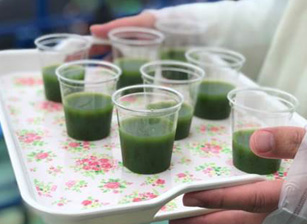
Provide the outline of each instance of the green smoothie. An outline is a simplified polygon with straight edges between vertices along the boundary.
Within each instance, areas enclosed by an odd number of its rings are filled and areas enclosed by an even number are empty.
[[[220,81],[203,81],[200,86],[198,95],[196,103],[194,115],[200,118],[212,120],[216,120],[225,119],[229,117],[230,111],[230,106],[227,97],[228,92],[235,88],[235,86],[229,83],[224,82]]]
[[[142,79],[140,71],[140,67],[144,64],[148,62],[148,60],[143,59],[125,58],[115,59],[114,63],[118,65],[122,70],[122,74],[117,84],[117,89],[128,86],[132,85],[141,84],[143,83],[143,79]]]
[[[119,130],[120,140],[123,162],[124,166],[136,173],[145,174],[152,174],[162,172],[169,168],[170,164],[175,134],[173,127],[173,123],[165,119],[160,118],[140,117],[130,118],[122,121]]]
[[[75,139],[80,140],[89,141],[98,140],[108,136],[110,132],[110,128],[112,115],[113,106],[112,102],[111,97],[100,93],[79,92],[77,93],[73,93],[69,95],[64,98],[64,109],[66,122],[67,132],[69,136]]]
[[[58,102],[62,102],[61,98],[60,85],[57,77],[55,73],[55,71],[59,65],[53,65],[42,68],[42,72],[43,80],[45,93],[46,99],[51,101]],[[83,80],[84,78],[84,69],[82,69],[78,68],[78,69],[72,71],[67,74],[65,74],[65,77],[72,79],[79,80]]]
[[[186,49],[182,48],[171,48],[163,50],[162,51],[160,55],[160,58],[163,60],[176,60],[184,62],[186,61],[185,55]]]
[[[255,130],[241,130],[233,133],[233,139],[232,143],[233,151],[233,162],[235,167],[243,171],[248,173],[263,174],[270,174],[276,172],[279,168],[280,164],[280,160],[276,159],[267,159],[259,157],[252,152],[249,146],[250,137]]]
[[[180,110],[179,111],[177,123],[176,133],[175,136],[175,140],[180,140],[185,138],[189,136],[191,124],[193,116],[193,107],[185,103],[183,103]],[[157,103],[148,105],[148,109],[158,109],[167,108],[171,106],[172,104],[173,103],[165,102],[160,102],[162,103]]]

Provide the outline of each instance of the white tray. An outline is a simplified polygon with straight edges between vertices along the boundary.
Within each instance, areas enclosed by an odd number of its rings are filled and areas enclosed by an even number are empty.
[[[130,172],[122,166],[116,122],[113,115],[111,136],[103,140],[94,142],[82,142],[71,139],[66,136],[64,116],[61,105],[44,100],[43,88],[37,50],[14,50],[0,52],[0,78],[1,94],[0,117],[6,141],[18,184],[23,200],[49,223],[65,224],[72,223],[101,223],[134,224],[199,215],[214,211],[200,208],[187,208],[182,205],[180,195],[187,192],[236,185],[263,180],[265,178],[282,178],[286,173],[290,161],[283,161],[280,171],[276,174],[267,176],[247,175],[232,167],[231,150],[230,120],[212,122],[194,118],[190,138],[175,142],[171,168],[163,173],[155,175],[138,175]],[[307,122],[295,113],[293,125],[302,126]],[[240,79],[241,84],[245,86],[256,85],[242,75]],[[96,162],[100,164],[103,168],[97,171],[93,171]],[[93,166],[87,165],[90,160]]]

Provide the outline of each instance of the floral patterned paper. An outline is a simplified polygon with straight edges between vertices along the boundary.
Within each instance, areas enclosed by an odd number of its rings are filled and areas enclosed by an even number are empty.
[[[36,200],[43,205],[61,210],[76,211],[87,210],[122,204],[137,203],[141,201],[153,199],[179,184],[183,184],[223,177],[241,175],[243,174],[232,166],[230,120],[218,121],[210,121],[194,118],[191,131],[190,137],[184,140],[176,141],[174,145],[172,160],[170,169],[159,174],[151,175],[142,175],[136,174],[123,167],[118,134],[118,128],[115,116],[113,116],[111,133],[109,137],[99,141],[79,141],[69,138],[66,133],[65,122],[62,104],[46,101],[44,97],[42,80],[39,73],[31,74],[16,73],[1,78],[1,91],[5,108],[12,126],[19,147],[16,149],[24,161],[27,175],[35,193]],[[160,212],[177,212],[185,209],[178,197],[161,208]],[[290,161],[284,161],[280,171],[267,177],[271,179],[277,179],[286,176]],[[135,99],[127,98],[127,104]],[[255,123],[249,125],[254,127]]]

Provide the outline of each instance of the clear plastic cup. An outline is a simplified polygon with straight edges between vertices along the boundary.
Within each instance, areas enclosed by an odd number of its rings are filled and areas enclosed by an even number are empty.
[[[150,62],[142,66],[140,70],[145,84],[152,84],[164,86],[174,89],[181,93],[184,97],[184,102],[181,107],[178,118],[176,131],[175,140],[180,140],[185,138],[189,136],[191,124],[194,112],[194,109],[199,87],[200,84],[205,75],[204,70],[196,66],[191,64],[178,61],[169,61],[166,60],[162,61],[158,61]],[[163,108],[169,106],[167,103],[160,102],[155,105],[151,105],[152,108]]]
[[[183,96],[178,92],[170,88],[153,85],[137,85],[133,86],[127,87],[118,90],[113,94],[112,99],[116,107],[122,156],[123,161],[123,165],[133,172],[143,174],[152,174],[161,172],[167,170],[170,165],[177,121],[178,113],[183,102]],[[163,108],[152,108],[151,106],[162,102],[169,103]]]
[[[35,44],[40,54],[39,55],[42,71],[41,69],[43,79],[45,95],[46,99],[52,101],[57,102],[61,102],[61,96],[59,83],[57,77],[55,73],[56,68],[63,63],[72,61],[77,60],[86,59],[88,56],[88,52],[91,45],[88,39],[82,36],[74,34],[51,34],[49,35],[45,35],[35,39]]]
[[[159,55],[159,48],[164,39],[164,35],[160,32],[153,29],[137,27],[120,27],[112,30],[107,34],[111,43],[112,47],[113,62],[119,66],[122,70],[122,75],[118,83],[118,88],[124,87],[137,84],[142,84],[142,80],[141,75],[139,70],[142,65],[152,60],[158,59]]]
[[[220,120],[228,118],[230,113],[230,107],[227,98],[228,92],[237,87],[239,72],[245,62],[245,58],[242,54],[227,49],[207,47],[209,48],[199,48],[191,49],[185,53],[186,59],[191,63],[197,65],[205,70],[206,76],[200,86],[199,92],[195,108],[195,112],[194,115],[200,118],[212,120]]]
[[[233,159],[233,163],[235,167],[247,173],[266,174],[274,173],[279,169],[280,163],[280,159],[271,159],[261,158],[255,155],[251,150],[249,146],[249,141],[253,132],[261,128],[281,126],[287,126],[298,104],[297,99],[292,95],[277,89],[261,87],[263,88],[240,88],[233,90],[228,93],[228,97],[232,110],[232,137]]]
[[[67,132],[70,137],[78,140],[91,141],[98,140],[107,137],[110,132],[111,121],[113,108],[111,97],[116,88],[116,83],[120,76],[121,72],[120,68],[112,63],[95,60],[82,60],[73,62],[66,63],[58,67],[56,71],[60,84],[65,115],[65,119]]]
[[[175,18],[177,19],[161,19],[157,20],[154,27],[165,35],[165,39],[162,50],[160,54],[160,59],[167,60],[173,60],[186,61],[185,54],[186,50],[192,47],[205,45],[204,39],[204,34],[207,30],[207,26],[203,24],[198,23],[194,21],[185,19],[181,19]]]

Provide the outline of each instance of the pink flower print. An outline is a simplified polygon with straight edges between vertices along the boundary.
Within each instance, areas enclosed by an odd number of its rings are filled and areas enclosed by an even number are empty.
[[[66,182],[66,184],[65,185],[69,188],[73,187],[76,183],[76,181],[74,180],[73,180]]]
[[[165,180],[159,179],[157,179],[156,182],[157,185],[161,185],[165,184]]]
[[[179,178],[183,178],[186,177],[186,174],[182,173],[181,173],[177,174],[178,179]]]
[[[35,158],[38,160],[42,160],[48,157],[50,155],[46,152],[41,152],[43,153],[38,153]]]
[[[62,203],[58,203],[57,205],[61,207],[61,206],[65,205]]]
[[[206,126],[205,125],[201,125],[200,128],[200,132],[202,132],[202,133],[206,131]]]
[[[85,150],[89,150],[90,146],[90,142],[84,141],[83,143],[83,147]]]
[[[92,201],[88,200],[84,200],[82,203],[82,205],[87,206],[92,204]]]
[[[54,191],[52,192],[56,191],[57,187],[58,186],[54,185],[51,187],[51,191]]]
[[[202,151],[216,153],[216,154],[220,152],[222,148],[220,147],[222,146],[210,144],[206,143],[208,144],[203,145],[201,148]]]
[[[108,182],[110,183],[106,183],[104,186],[104,187],[112,189],[116,189],[120,187],[120,183],[116,182]]]
[[[26,133],[25,135],[20,137],[20,141],[21,140],[26,143],[31,143],[35,141],[39,141],[42,137],[34,133]]]
[[[95,156],[90,156],[90,160],[96,160],[98,158]]]
[[[133,202],[137,202],[142,201],[142,199],[138,197],[136,198],[135,199],[134,197]]]
[[[42,80],[40,79],[35,78],[31,77],[21,77],[23,78],[19,78],[15,80],[15,83],[18,85],[26,86],[30,86],[41,85],[42,84]]]
[[[69,147],[75,148],[80,146],[80,144],[76,142],[70,142],[69,145]]]
[[[219,131],[219,128],[215,126],[212,126],[210,129],[210,131],[215,132]]]
[[[76,166],[77,164],[76,170],[83,170],[85,175],[90,176],[101,173],[109,172],[110,170],[115,168],[111,159],[104,158],[100,158],[97,156],[93,156],[93,155],[86,158],[80,159],[76,161]]]
[[[125,102],[134,102],[137,98],[134,96],[127,96],[123,98],[122,101]]]
[[[157,197],[158,196],[152,193],[147,193],[148,198],[152,199]]]
[[[49,101],[43,101],[45,102],[41,102],[38,106],[39,109],[45,111],[50,112],[54,112],[61,111],[62,109],[62,105],[59,103],[57,103]]]

